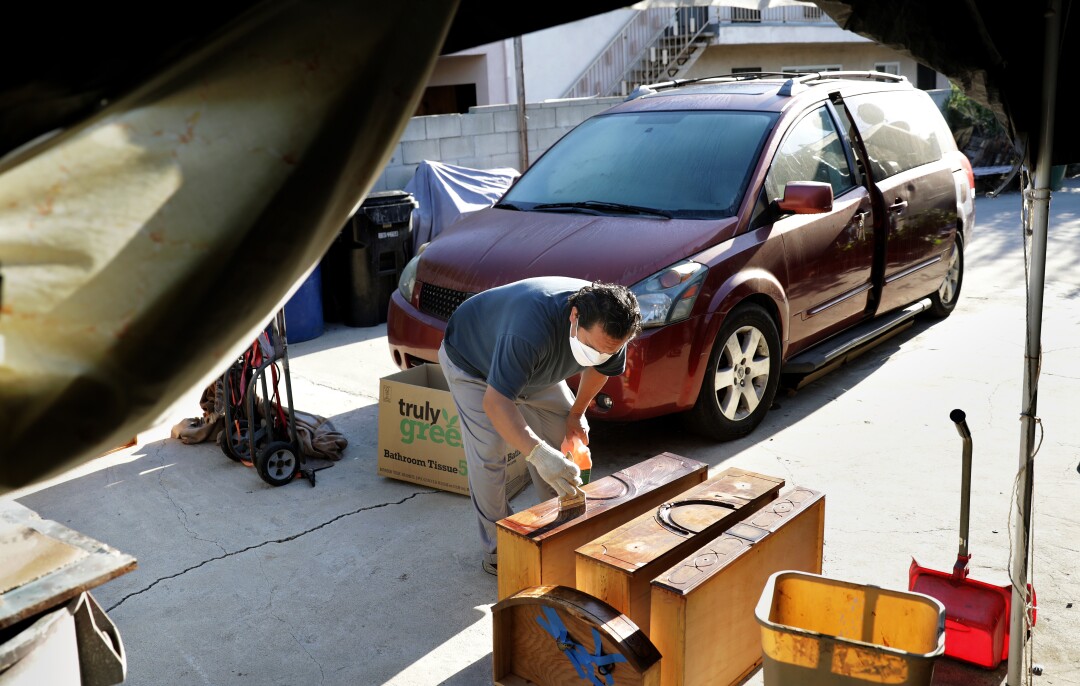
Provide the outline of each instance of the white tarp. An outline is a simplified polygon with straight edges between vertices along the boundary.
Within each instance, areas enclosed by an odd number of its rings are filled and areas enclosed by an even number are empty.
[[[492,206],[521,174],[513,168],[499,168],[482,170],[452,165],[440,162],[425,160],[419,166],[404,190],[412,194],[418,205],[412,215],[413,255],[422,244],[435,238],[441,231],[455,222],[463,215]]]

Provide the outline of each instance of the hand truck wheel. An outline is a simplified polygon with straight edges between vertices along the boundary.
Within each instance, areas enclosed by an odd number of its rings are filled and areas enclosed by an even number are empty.
[[[221,450],[229,459],[239,462],[246,457],[246,451],[238,451],[237,446],[231,438],[230,426],[225,426],[219,434],[217,439],[218,445]],[[236,438],[239,440],[246,440],[244,436],[242,435]]]
[[[273,486],[282,486],[293,480],[301,467],[296,451],[291,443],[280,441],[273,441],[259,452],[255,465],[259,475],[264,481]]]

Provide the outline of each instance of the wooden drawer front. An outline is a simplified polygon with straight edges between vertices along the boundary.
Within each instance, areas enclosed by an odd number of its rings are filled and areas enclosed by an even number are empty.
[[[739,682],[762,661],[761,633],[753,612],[769,576],[780,569],[822,573],[825,497],[821,492],[799,487],[781,496],[651,581],[650,638],[662,654],[661,683],[665,686],[728,686]]]
[[[593,683],[590,678],[581,676],[583,671],[590,676],[597,674],[598,665],[610,670],[611,683],[621,686],[660,686],[660,656],[655,647],[636,625],[605,603],[572,588],[545,585],[524,590],[493,605],[493,679],[496,686],[555,686]]]
[[[649,626],[650,598],[649,581],[737,522],[746,518],[777,497],[784,479],[733,468],[729,468],[656,508],[637,517],[576,549],[576,588],[612,605],[646,631]]]
[[[497,525],[498,559],[498,599],[504,599],[525,588],[542,585],[561,585],[573,588],[576,584],[574,549],[645,512],[652,511],[664,502],[705,481],[708,476],[708,464],[670,453],[662,453],[638,464],[597,480],[583,487],[587,494],[586,514],[563,522],[558,522],[558,499],[548,500],[501,520]]]

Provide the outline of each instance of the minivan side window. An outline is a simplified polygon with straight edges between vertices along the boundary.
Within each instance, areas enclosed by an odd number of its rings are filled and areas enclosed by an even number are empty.
[[[816,181],[830,183],[835,198],[856,185],[843,144],[831,117],[825,107],[820,107],[798,121],[789,131],[777,152],[765,180],[765,187],[770,199],[782,198],[787,183],[797,181]]]
[[[864,142],[870,161],[871,172],[878,181],[921,165],[940,160],[947,145],[938,138],[942,135],[941,116],[932,100],[921,91],[880,93],[846,97],[845,101],[855,120],[858,131]]]

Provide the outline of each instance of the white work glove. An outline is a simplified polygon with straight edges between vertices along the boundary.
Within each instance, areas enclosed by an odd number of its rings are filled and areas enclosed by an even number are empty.
[[[562,497],[579,492],[582,484],[579,467],[565,456],[542,440],[525,459],[536,468],[541,478],[554,488],[558,496]]]

